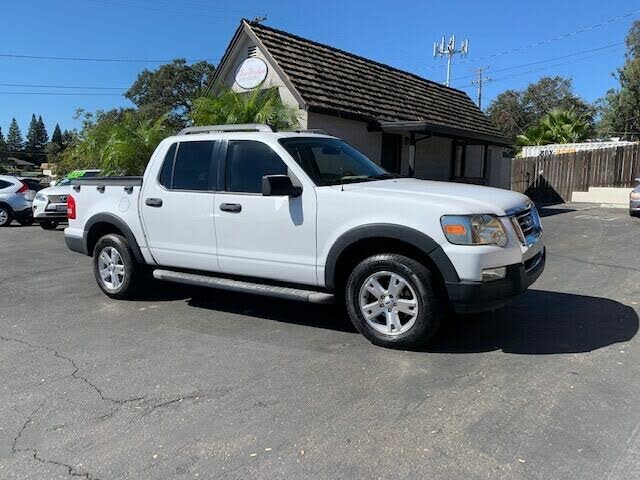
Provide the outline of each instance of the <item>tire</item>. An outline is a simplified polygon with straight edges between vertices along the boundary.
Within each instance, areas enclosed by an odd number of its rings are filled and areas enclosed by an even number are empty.
[[[345,300],[350,318],[356,329],[374,344],[392,348],[413,348],[426,344],[437,332],[444,316],[443,300],[436,294],[433,277],[430,270],[420,263],[408,257],[396,254],[379,254],[367,258],[358,264],[348,278],[345,291]],[[364,316],[367,312],[369,320]]]
[[[6,227],[10,225],[13,219],[13,213],[11,209],[7,206],[5,205],[0,205],[0,227]]]
[[[34,223],[34,219],[31,215],[24,218],[17,220],[20,225],[23,226],[30,226]]]
[[[135,260],[130,246],[125,238],[116,234],[109,234],[100,238],[96,244],[93,253],[93,269],[95,278],[101,290],[108,296],[115,299],[125,299],[132,298],[138,288],[138,280],[143,272],[143,266],[139,265]]]
[[[58,227],[59,223],[60,222],[56,220],[52,220],[48,219],[49,220],[42,220],[40,223],[41,228],[45,230],[54,230]]]

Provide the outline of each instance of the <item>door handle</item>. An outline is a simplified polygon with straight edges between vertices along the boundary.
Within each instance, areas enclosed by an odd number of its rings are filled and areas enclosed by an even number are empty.
[[[163,203],[162,199],[158,198],[147,198],[146,200],[145,198],[145,203],[147,206],[154,207],[160,207],[164,204]]]
[[[228,212],[237,213],[241,212],[242,208],[241,204],[227,203],[222,203],[220,206],[220,210]]]

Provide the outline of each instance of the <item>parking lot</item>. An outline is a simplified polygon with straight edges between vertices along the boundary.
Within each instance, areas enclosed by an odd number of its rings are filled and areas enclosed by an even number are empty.
[[[640,290],[639,219],[630,218],[625,210],[565,206],[542,209],[548,253],[547,270],[531,290],[515,303],[494,313],[452,319],[433,345],[421,351],[394,351],[372,346],[354,330],[339,309],[215,291],[158,284],[140,301],[113,302],[99,292],[92,275],[90,258],[66,251],[62,232],[15,226],[0,230],[0,478],[43,479],[77,476],[93,479],[130,478],[254,478],[623,479],[640,478],[640,349],[637,337]]]

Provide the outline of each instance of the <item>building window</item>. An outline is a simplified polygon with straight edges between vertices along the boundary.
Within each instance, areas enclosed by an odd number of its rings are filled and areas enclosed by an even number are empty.
[[[452,180],[473,183],[486,183],[487,177],[488,146],[481,144],[468,144],[454,141],[453,145],[452,174]]]

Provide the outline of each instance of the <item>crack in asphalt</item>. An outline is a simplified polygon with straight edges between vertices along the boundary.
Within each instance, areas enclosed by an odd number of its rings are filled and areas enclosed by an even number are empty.
[[[40,349],[52,354],[57,358],[65,361],[73,367],[73,372],[66,377],[72,377],[83,382],[90,387],[93,391],[97,393],[101,400],[109,402],[117,406],[109,412],[109,416],[115,414],[119,407],[128,403],[144,400],[146,396],[121,399],[112,398],[105,395],[100,388],[84,376],[79,374],[79,368],[75,361],[71,358],[61,354],[54,348],[43,345],[34,344],[20,339],[8,337],[0,335],[0,340],[7,342],[13,342],[21,344],[35,350]],[[28,447],[18,448],[18,443],[23,433],[32,422],[35,415],[42,407],[44,403],[30,414],[14,438],[12,444],[11,453],[26,452],[32,453],[32,458],[41,463],[59,466],[67,469],[68,476],[85,478],[89,480],[97,480],[97,478],[87,472],[83,473],[79,472],[74,466],[59,461],[43,458],[36,449]]]
[[[79,373],[79,368],[73,359],[61,354],[54,348],[43,345],[32,344],[26,341],[20,339],[8,337],[0,335],[0,340],[19,343],[27,346],[33,349],[42,349],[52,354],[56,357],[69,363],[73,368],[73,372],[67,376],[69,376],[82,381],[94,390],[102,400],[110,402],[119,405],[143,400],[147,398],[146,396],[136,397],[121,399],[112,398],[105,395],[101,389],[87,378]]]
[[[37,450],[29,447],[19,448],[18,443],[21,437],[25,431],[32,422],[34,417],[37,413],[44,405],[44,402],[29,414],[27,418],[13,440],[11,448],[11,453],[14,454],[22,452],[32,453],[32,458],[38,462],[66,468],[69,476],[82,477],[91,480],[99,480],[88,472],[82,473],[76,470],[76,468],[71,465],[58,461],[46,459],[40,456]]]

